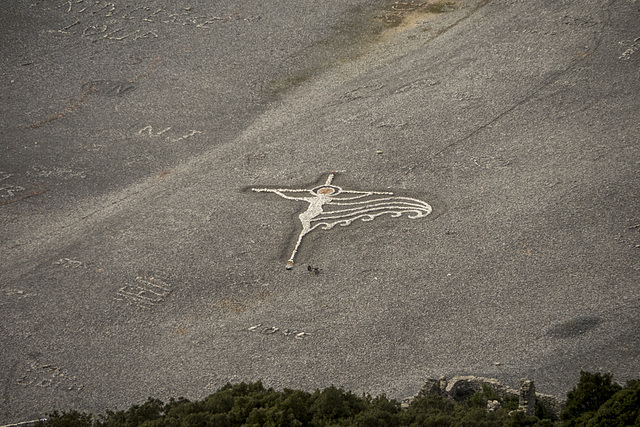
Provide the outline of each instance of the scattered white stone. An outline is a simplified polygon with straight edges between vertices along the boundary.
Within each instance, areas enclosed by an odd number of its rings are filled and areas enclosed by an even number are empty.
[[[499,401],[495,400],[489,400],[487,403],[487,411],[489,412],[493,412],[499,409],[500,409],[501,406]]]

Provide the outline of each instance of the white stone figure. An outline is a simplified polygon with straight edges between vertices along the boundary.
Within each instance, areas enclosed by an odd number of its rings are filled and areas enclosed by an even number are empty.
[[[405,213],[412,219],[428,216],[432,211],[431,206],[425,202],[418,199],[396,196],[391,192],[361,191],[346,190],[331,184],[336,173],[331,173],[323,185],[310,189],[281,189],[251,188],[255,192],[269,192],[274,193],[288,200],[303,201],[309,204],[308,209],[299,215],[302,227],[291,255],[286,264],[287,269],[293,268],[294,260],[304,236],[319,227],[323,230],[329,230],[336,225],[347,226],[356,220],[371,221],[382,214],[389,214],[393,217],[398,217]],[[299,196],[289,195],[284,193],[310,193],[310,196]],[[333,205],[338,207],[332,209]]]

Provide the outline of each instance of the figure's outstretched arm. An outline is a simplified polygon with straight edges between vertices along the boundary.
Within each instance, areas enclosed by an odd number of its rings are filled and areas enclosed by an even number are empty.
[[[289,196],[283,193],[282,190],[276,189],[256,188],[252,188],[252,191],[257,192],[269,192],[274,193],[286,199],[298,201],[307,201],[307,197],[297,197]],[[307,190],[292,190],[301,192],[304,191],[309,191]]]

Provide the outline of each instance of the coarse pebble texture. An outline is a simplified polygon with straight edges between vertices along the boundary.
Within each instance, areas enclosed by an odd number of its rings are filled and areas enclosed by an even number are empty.
[[[357,0],[289,1],[228,0],[174,4],[166,1],[8,0],[0,20],[0,424],[38,418],[55,409],[97,411],[126,408],[149,397],[201,399],[228,382],[262,380],[267,387],[313,389],[335,385],[349,390],[402,399],[418,392],[426,377],[472,375],[496,378],[516,389],[522,377],[534,380],[537,392],[562,396],[576,384],[580,370],[611,372],[619,382],[639,376],[640,136],[640,10],[637,1],[463,0],[429,5]],[[337,171],[331,184],[344,190],[389,192],[429,203],[434,212],[423,218],[388,215],[305,234],[291,270],[284,269],[302,228],[299,217],[310,205],[251,188],[310,189],[325,183],[331,171]]]

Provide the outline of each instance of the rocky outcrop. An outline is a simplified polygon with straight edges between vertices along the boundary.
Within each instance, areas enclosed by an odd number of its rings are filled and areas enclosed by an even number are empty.
[[[535,415],[536,398],[534,382],[531,380],[521,379],[521,383],[519,395],[519,406],[518,410],[523,411],[527,415]]]
[[[408,407],[416,397],[432,394],[438,394],[459,401],[468,399],[476,393],[482,393],[489,394],[500,400],[515,398],[519,400],[519,411],[523,411],[528,415],[536,415],[536,410],[552,417],[558,418],[565,402],[554,396],[536,393],[534,381],[525,379],[521,380],[520,390],[513,389],[503,384],[496,379],[472,376],[455,376],[449,379],[442,377],[438,379],[428,378],[419,392],[415,395],[402,401],[402,407]],[[493,397],[488,400],[488,410],[496,410],[501,406]]]

